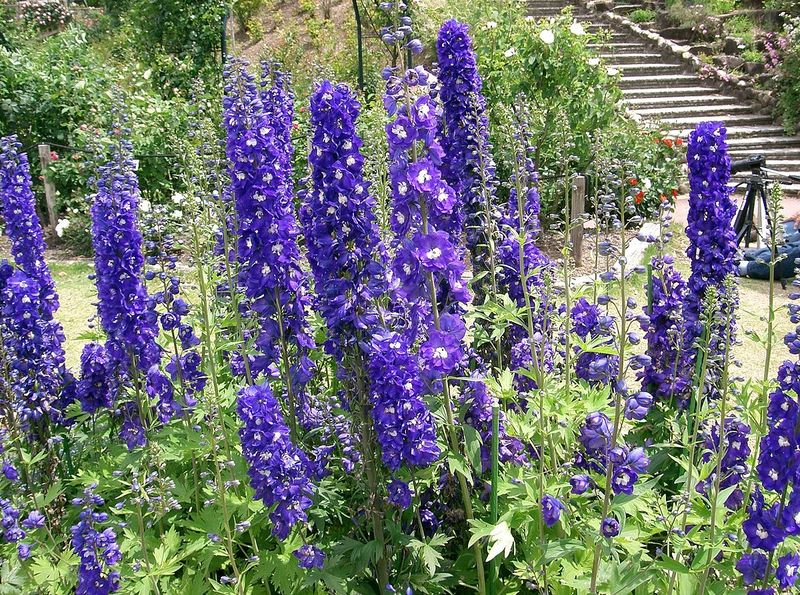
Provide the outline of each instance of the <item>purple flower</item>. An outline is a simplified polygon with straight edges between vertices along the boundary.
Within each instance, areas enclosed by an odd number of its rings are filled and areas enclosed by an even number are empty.
[[[592,484],[591,480],[589,476],[584,474],[579,474],[571,477],[569,482],[572,487],[571,491],[573,494],[580,495],[586,492],[590,488]]]
[[[598,306],[590,303],[584,298],[579,298],[573,306],[571,313],[573,325],[573,332],[585,342],[598,341],[604,346],[613,346],[613,319],[608,316],[602,315]],[[576,345],[575,350],[578,355],[575,364],[576,376],[593,384],[610,384],[619,374],[619,357],[592,351],[583,351]]]
[[[446,157],[443,163],[442,172],[444,178],[462,199],[464,206],[468,248],[474,255],[485,235],[485,200],[484,191],[493,195],[495,184],[495,168],[490,149],[486,103],[482,93],[482,81],[477,68],[477,62],[468,26],[450,19],[440,29],[437,41],[437,51],[441,89],[440,93],[443,109],[443,131],[441,143]]]
[[[432,416],[423,399],[424,393],[418,359],[410,352],[407,338],[399,333],[386,331],[377,333],[371,343],[368,370],[371,386],[372,415],[376,432],[381,448],[381,459],[390,471],[396,471],[403,464],[416,467],[426,467],[438,459],[440,452],[436,439],[436,431]]]
[[[643,389],[653,393],[656,398],[667,400],[675,398],[680,404],[686,402],[691,384],[691,367],[688,349],[684,348],[684,330],[683,309],[688,297],[688,287],[686,282],[673,266],[671,257],[653,258],[652,304],[650,311],[645,315],[646,323],[642,329],[646,331],[647,353],[651,359],[651,365],[642,368],[639,373]]]
[[[427,370],[437,377],[441,376],[445,376],[451,373],[462,357],[461,342],[461,337],[452,334],[448,332],[442,331],[430,330],[429,337],[420,347],[420,357],[425,362]]]
[[[0,138],[0,203],[5,232],[10,241],[10,251],[19,270],[15,275],[18,279],[24,278],[30,286],[22,296],[0,295],[0,308],[8,302],[10,311],[4,311],[5,323],[0,326],[9,361],[11,390],[24,423],[38,419],[44,414],[57,423],[62,420],[63,408],[68,404],[59,399],[59,392],[67,380],[64,365],[64,336],[61,324],[53,317],[60,304],[50,271],[45,261],[45,246],[42,227],[36,213],[36,201],[32,188],[28,159],[15,135]],[[29,317],[25,321],[8,316],[21,315],[24,309]],[[26,305],[14,302],[25,299],[23,295],[29,295],[32,301]]]
[[[756,491],[753,496],[753,500],[749,506],[749,516],[741,525],[751,547],[767,551],[773,551],[783,541],[785,534],[778,519],[779,503],[771,507],[765,507],[763,496],[760,491]]]
[[[793,587],[798,577],[798,570],[800,567],[800,556],[795,553],[788,553],[778,559],[778,566],[775,575],[779,582],[780,587],[785,589]]]
[[[113,407],[116,391],[113,362],[109,354],[103,345],[98,343],[90,343],[85,345],[81,354],[81,375],[77,387],[77,397],[81,404],[83,411],[92,413],[103,407]]]
[[[547,527],[551,527],[559,521],[561,515],[561,511],[565,509],[564,504],[556,498],[546,494],[542,499],[541,508],[541,513]]]
[[[643,420],[647,415],[653,402],[653,397],[650,393],[642,391],[629,397],[626,401],[625,408],[625,415],[626,419]]]
[[[275,105],[274,101],[288,102],[292,99],[279,89],[265,94],[266,105],[258,92],[244,60],[229,58],[225,68],[224,122],[226,127],[226,147],[231,185],[238,225],[237,254],[239,265],[239,279],[249,306],[260,322],[260,333],[255,341],[259,356],[250,356],[249,367],[253,376],[280,362],[285,366],[292,365],[294,373],[283,381],[294,384],[290,390],[298,394],[311,364],[306,352],[315,346],[305,315],[310,300],[307,291],[308,276],[301,267],[298,243],[299,232],[294,212],[291,172],[287,164],[286,127],[291,127],[289,106]],[[291,362],[282,361],[283,356],[289,357]],[[292,354],[280,353],[291,348]]]
[[[411,506],[412,502],[413,494],[408,484],[395,478],[389,484],[387,488],[389,501],[394,505],[402,509],[406,509]]]
[[[22,521],[21,525],[28,530],[32,530],[44,527],[45,523],[45,518],[39,510],[31,511],[26,519]]]
[[[309,474],[311,465],[305,453],[293,444],[279,406],[267,384],[247,386],[239,392],[237,411],[242,422],[239,432],[244,456],[249,466],[248,473],[254,492],[254,498],[262,500],[265,506],[272,509],[269,516],[273,524],[273,534],[282,540],[287,538],[293,525],[307,520],[306,510],[310,507],[313,488]]]
[[[607,517],[602,520],[600,529],[603,536],[609,538],[619,535],[620,529],[619,522],[615,518],[611,517]]]
[[[77,594],[84,595],[105,595],[115,592],[119,589],[120,575],[119,571],[112,569],[122,560],[122,554],[116,542],[116,534],[112,528],[101,529],[97,526],[108,521],[108,514],[95,510],[104,505],[103,499],[94,493],[92,485],[84,491],[84,496],[73,501],[74,505],[82,507],[78,523],[71,527],[71,546],[79,558]]]
[[[745,585],[751,585],[765,578],[768,565],[768,560],[765,554],[756,551],[752,553],[743,555],[737,563],[735,568],[742,574],[742,578]]]
[[[324,552],[315,546],[308,544],[304,544],[292,553],[298,560],[298,564],[301,568],[308,569],[322,569],[326,557]]]
[[[689,209],[686,232],[690,242],[687,254],[691,260],[691,275],[688,281],[688,292],[684,312],[686,334],[686,344],[689,349],[702,332],[701,313],[707,288],[713,285],[722,294],[724,279],[735,272],[734,260],[737,244],[732,222],[737,207],[730,197],[730,190],[727,185],[730,175],[730,159],[727,151],[726,130],[722,122],[702,122],[689,135],[687,154],[690,188]],[[717,328],[709,332],[713,345],[723,340],[727,333],[725,329]]]
[[[624,466],[614,468],[614,472],[612,480],[611,486],[615,494],[625,494],[629,495],[633,493],[633,488],[635,483],[638,478],[638,474],[631,469]]]
[[[2,466],[2,470],[3,474],[8,481],[15,482],[19,480],[19,474],[17,470],[13,464],[9,460],[4,460]]]
[[[345,85],[334,86],[324,80],[312,94],[310,111],[313,136],[309,160],[312,169],[310,179],[311,187],[302,193],[303,203],[301,215],[311,268],[314,275],[318,310],[325,320],[328,328],[326,348],[334,357],[342,358],[342,354],[378,323],[375,301],[385,291],[384,268],[386,257],[374,216],[375,203],[363,174],[362,142],[355,129],[360,107],[352,91]]]
[[[604,413],[600,412],[595,412],[587,415],[584,425],[581,428],[579,439],[584,448],[590,451],[605,451],[608,447],[610,443],[612,430],[610,421]]]
[[[31,548],[29,544],[23,543],[19,543],[17,546],[17,553],[19,560],[24,561],[30,557],[31,553]]]

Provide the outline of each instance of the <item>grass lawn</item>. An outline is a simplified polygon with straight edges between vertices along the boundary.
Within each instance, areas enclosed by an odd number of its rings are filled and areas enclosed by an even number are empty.
[[[65,262],[54,261],[50,259],[49,263],[59,296],[60,306],[57,317],[64,327],[64,332],[67,340],[65,346],[67,366],[77,371],[79,367],[80,356],[83,345],[89,341],[91,337],[88,319],[96,313],[95,305],[96,293],[94,283],[87,276],[92,273],[93,267],[90,261],[78,261],[72,260]]]

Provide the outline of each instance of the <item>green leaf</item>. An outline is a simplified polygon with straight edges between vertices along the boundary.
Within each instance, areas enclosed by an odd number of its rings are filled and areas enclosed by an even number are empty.
[[[509,556],[514,547],[514,538],[509,527],[504,520],[494,527],[489,535],[489,550],[486,560],[489,561],[503,553],[505,559]]]

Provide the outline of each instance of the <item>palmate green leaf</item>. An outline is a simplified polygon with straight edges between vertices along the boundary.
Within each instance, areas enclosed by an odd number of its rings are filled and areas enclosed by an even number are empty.
[[[566,557],[575,552],[587,549],[587,545],[580,540],[572,539],[559,539],[561,540],[549,541],[545,544],[544,551],[544,561],[549,564],[552,561]]]
[[[435,539],[430,543],[423,542],[413,538],[409,543],[409,545],[421,559],[427,570],[430,577],[435,576],[437,570],[444,558],[436,548],[434,543]],[[445,538],[444,543],[439,539],[438,546],[444,545],[449,538]]]
[[[514,547],[514,538],[508,525],[505,521],[500,521],[492,530],[489,535],[489,548],[486,560],[489,561],[503,553],[505,559],[509,556]]]

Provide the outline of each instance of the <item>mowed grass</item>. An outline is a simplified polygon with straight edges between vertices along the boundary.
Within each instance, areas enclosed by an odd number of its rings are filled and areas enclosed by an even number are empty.
[[[89,341],[91,333],[87,320],[95,314],[96,291],[94,284],[88,277],[93,272],[93,267],[90,261],[71,261],[62,262],[50,260],[49,263],[59,296],[60,306],[56,316],[63,326],[66,339],[65,348],[67,366],[75,371],[79,368],[80,356],[83,345]]]

